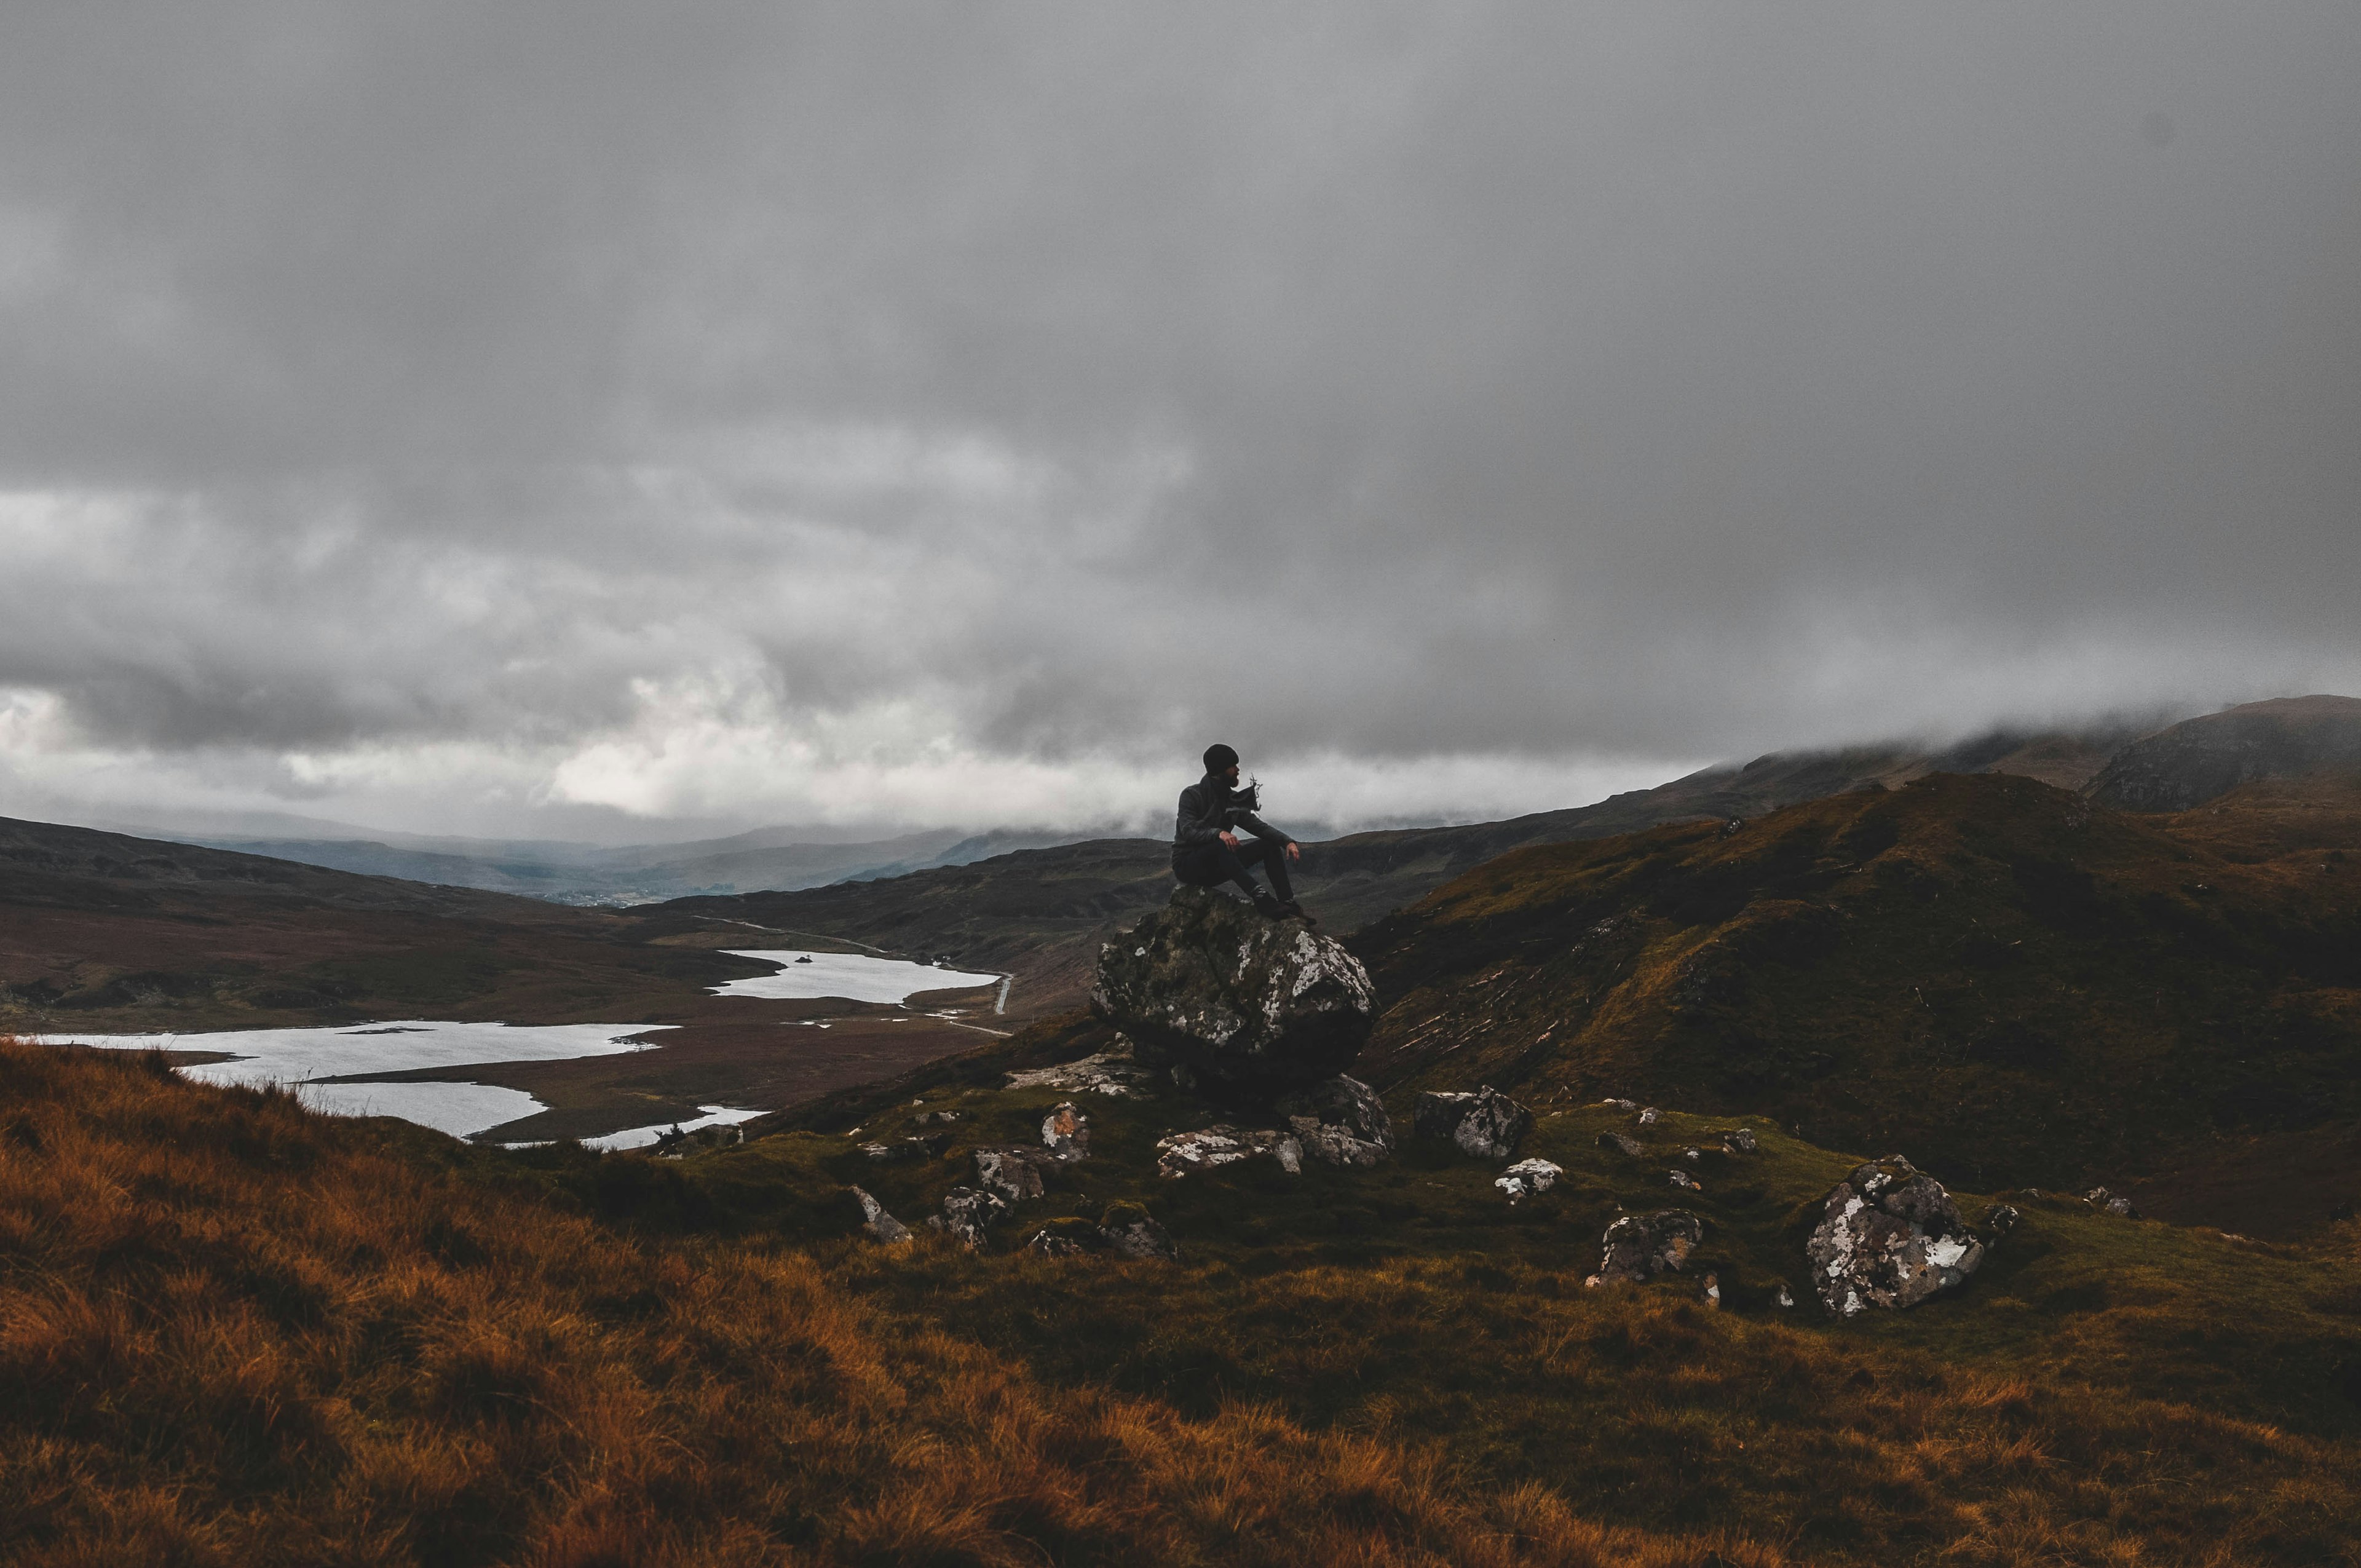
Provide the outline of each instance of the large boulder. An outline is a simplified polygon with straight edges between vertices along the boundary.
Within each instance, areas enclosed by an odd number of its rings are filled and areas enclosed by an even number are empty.
[[[1393,1142],[1390,1121],[1377,1092],[1368,1085],[1348,1076],[1337,1076],[1280,1098],[1277,1105],[1308,1156],[1339,1166],[1376,1165],[1391,1154]]]
[[[1413,1106],[1413,1130],[1419,1136],[1448,1138],[1469,1156],[1481,1158],[1505,1158],[1510,1156],[1532,1123],[1531,1113],[1525,1107],[1487,1085],[1476,1091],[1428,1091],[1420,1093]]]
[[[1183,885],[1165,906],[1103,948],[1092,996],[1093,1008],[1130,1036],[1142,1062],[1182,1070],[1208,1089],[1269,1094],[1334,1077],[1356,1057],[1371,1031],[1375,991],[1362,965],[1338,943],[1293,920],[1270,920],[1244,903],[1214,890]]]
[[[1897,1155],[1860,1166],[1828,1195],[1822,1218],[1806,1245],[1815,1291],[1831,1313],[1849,1317],[1871,1307],[1906,1309],[1963,1283],[1982,1260],[1983,1245],[1970,1232],[1943,1186]]]

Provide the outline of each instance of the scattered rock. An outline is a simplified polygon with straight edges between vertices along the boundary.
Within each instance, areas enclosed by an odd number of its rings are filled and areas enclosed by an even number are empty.
[[[964,1114],[958,1111],[947,1109],[922,1113],[912,1118],[913,1124],[917,1125],[948,1124],[961,1120]]]
[[[2007,1203],[1995,1203],[1988,1207],[1983,1216],[1983,1225],[1996,1237],[2004,1236],[2012,1233],[2018,1223],[2021,1217],[2018,1210]]]
[[[1628,1113],[1636,1111],[1639,1107],[1636,1102],[1626,1099],[1611,1098],[1599,1102],[1600,1106]]]
[[[1076,1255],[1103,1249],[1106,1244],[1098,1228],[1083,1219],[1068,1217],[1050,1221],[1030,1237],[1026,1245],[1026,1250],[1038,1255],[1058,1256]]]
[[[978,1181],[983,1187],[1013,1202],[1042,1196],[1044,1189],[1038,1166],[1042,1156],[1032,1149],[1019,1146],[985,1146],[972,1150]]]
[[[1694,1164],[1699,1161],[1702,1157],[1702,1152],[1699,1148],[1692,1146],[1684,1149],[1683,1157]]]
[[[1719,1309],[1721,1302],[1721,1294],[1719,1285],[1718,1275],[1708,1272],[1703,1277],[1701,1299],[1708,1309]]]
[[[1660,1119],[1661,1113],[1654,1107],[1645,1107],[1639,1111],[1637,1119],[1640,1125],[1654,1125]]]
[[[1548,1190],[1563,1172],[1560,1167],[1544,1159],[1529,1158],[1510,1167],[1505,1173],[1495,1180],[1494,1185],[1504,1192],[1512,1205],[1526,1196]]]
[[[1675,1188],[1691,1191],[1702,1191],[1702,1185],[1688,1171],[1676,1168],[1668,1171],[1669,1184]]]
[[[1607,1229],[1602,1239],[1602,1261],[1598,1271],[1585,1281],[1590,1287],[1620,1282],[1641,1282],[1667,1271],[1679,1271],[1702,1238],[1703,1224],[1694,1214],[1678,1210],[1618,1217]]]
[[[1598,1146],[1612,1148],[1629,1157],[1638,1157],[1644,1152],[1643,1146],[1639,1140],[1620,1132],[1608,1131],[1600,1134],[1597,1140]]]
[[[1983,1245],[1968,1231],[1946,1189],[1897,1155],[1861,1166],[1831,1190],[1806,1249],[1816,1291],[1830,1312],[1849,1317],[1869,1307],[1908,1308],[1964,1282],[1982,1260]]]
[[[1264,1130],[1243,1130],[1222,1124],[1208,1128],[1169,1135],[1159,1141],[1159,1176],[1177,1179],[1195,1170],[1207,1170],[1257,1157],[1272,1157],[1288,1174],[1300,1174],[1303,1147],[1296,1135]]]
[[[1158,1258],[1177,1262],[1180,1252],[1167,1232],[1149,1214],[1144,1207],[1134,1203],[1120,1202],[1110,1205],[1102,1218],[1098,1233],[1108,1247],[1122,1256],[1138,1259]]]
[[[2086,1201],[2119,1217],[2140,1218],[2138,1212],[2127,1198],[2111,1193],[2109,1190],[2101,1185],[2084,1194]]]
[[[1413,1111],[1413,1129],[1418,1136],[1449,1137],[1465,1153],[1478,1158],[1510,1158],[1532,1120],[1528,1109],[1487,1085],[1475,1091],[1427,1091],[1420,1093]]]
[[[1339,1075],[1282,1097],[1276,1107],[1288,1116],[1290,1126],[1307,1155],[1341,1166],[1378,1165],[1391,1153],[1393,1143],[1389,1119],[1377,1092],[1361,1080]]]
[[[1090,1092],[1114,1097],[1147,1098],[1154,1074],[1137,1062],[1132,1042],[1120,1035],[1107,1051],[1049,1068],[1008,1072],[1005,1089],[1048,1089],[1071,1092]]]
[[[869,1142],[859,1146],[860,1152],[873,1160],[884,1161],[889,1159],[893,1152],[888,1146],[881,1142]]]
[[[1071,1101],[1058,1105],[1041,1124],[1042,1143],[1049,1157],[1058,1163],[1067,1163],[1089,1157],[1089,1117],[1079,1111]]]
[[[994,1193],[961,1186],[952,1188],[945,1196],[943,1212],[928,1220],[928,1226],[945,1232],[972,1249],[983,1245],[989,1229],[1008,1213],[1008,1204]]]
[[[1782,1309],[1792,1309],[1795,1303],[1795,1299],[1790,1288],[1785,1282],[1782,1281],[1778,1285],[1773,1297],[1773,1306]]]
[[[857,1185],[850,1189],[863,1215],[862,1230],[873,1239],[885,1244],[905,1244],[911,1240],[909,1229],[889,1213],[873,1196]]]
[[[1216,890],[1183,885],[1167,905],[1103,948],[1092,995],[1093,1009],[1134,1038],[1140,1059],[1153,1066],[1183,1066],[1201,1080],[1235,1090],[1275,1091],[1333,1077],[1356,1058],[1370,1034],[1375,993],[1362,964],[1334,940],[1293,921],[1275,921]]]
[[[1752,1155],[1757,1152],[1759,1146],[1758,1138],[1752,1129],[1741,1127],[1720,1135],[1725,1153]]]

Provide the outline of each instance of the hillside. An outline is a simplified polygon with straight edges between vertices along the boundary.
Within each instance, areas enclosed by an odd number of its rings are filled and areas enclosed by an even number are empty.
[[[1364,932],[1356,941],[1389,1006],[1363,1065],[1386,1086],[1485,1080],[1554,1104],[1629,1094],[1713,1112],[1755,1110],[1824,1143],[1902,1149],[1949,1179],[2076,1187],[2157,1172],[2249,1135],[2310,1135],[2361,1119],[2361,782],[2350,776],[2250,785],[2179,817],[2119,813],[2026,778],[1940,774],[1727,823],[1669,826],[1621,839],[1525,849],[1499,859]],[[2350,1171],[2334,1187],[2286,1195],[2316,1223],[2356,1191]]]
[[[911,952],[953,956],[962,963],[1015,973],[1009,1007],[1017,1017],[1044,1017],[1081,1004],[1099,945],[1115,930],[1162,904],[1171,889],[1169,846],[1159,839],[1102,839],[1016,853],[853,885],[675,901],[666,908],[799,930]],[[1667,822],[1742,817],[1872,784],[1894,784],[1937,771],[2008,773],[2079,789],[2133,731],[2102,728],[2074,732],[1997,732],[1941,751],[1899,746],[1765,755],[1741,767],[1715,768],[1588,806],[1468,826],[1367,832],[1305,845],[1297,880],[1300,894],[1332,932],[1348,932],[1401,907],[1497,855],[1531,845],[1616,836]]]
[[[2092,798],[2103,804],[2137,810],[2179,812],[2206,803],[2242,784],[2258,781],[2361,771],[2361,698],[2313,696],[2253,703],[2179,723],[2116,751],[2087,787]]]
[[[1095,1101],[1100,1143],[979,1255],[931,1236],[889,1250],[857,1237],[846,1181],[865,1180],[912,1220],[966,1167],[968,1144],[1026,1133],[1057,1091],[997,1089],[1002,1070],[1104,1045],[1085,1023],[1062,1023],[867,1093],[871,1131],[897,1135],[925,1099],[972,1128],[938,1160],[878,1167],[818,1105],[797,1129],[683,1159],[468,1149],[403,1124],[317,1119],[282,1097],[189,1086],[137,1059],[0,1047],[10,1098],[0,1154],[0,1472],[17,1505],[0,1512],[0,1556],[13,1563],[754,1563],[1697,1564],[2346,1561],[2361,1496],[2360,1260],[2349,1234],[2310,1251],[2255,1247],[2037,1199],[1967,1294],[1890,1320],[1838,1323],[1763,1299],[1769,1278],[1794,1266],[1795,1222],[1853,1158],[1766,1129],[1743,1169],[1717,1157],[1695,1198],[1726,1299],[1708,1310],[1694,1276],[1586,1291],[1600,1227],[1624,1204],[1656,1204],[1660,1171],[1600,1148],[1601,1108],[1543,1119],[1527,1146],[1567,1168],[1557,1190],[1512,1209],[1490,1187],[1491,1168],[1425,1144],[1375,1169],[1237,1168],[1171,1184],[1151,1175],[1151,1139],[1209,1109],[1177,1098]],[[1032,1223],[1114,1200],[1146,1200],[1181,1245],[1180,1263],[1038,1257],[1016,1249]],[[1654,1133],[1659,1161],[1714,1124],[1674,1111]]]

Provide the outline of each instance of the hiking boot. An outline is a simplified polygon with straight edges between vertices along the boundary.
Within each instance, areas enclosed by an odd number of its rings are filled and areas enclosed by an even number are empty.
[[[1257,888],[1253,894],[1253,904],[1257,912],[1269,918],[1279,919],[1286,918],[1290,912],[1290,907],[1267,891]]]
[[[1301,920],[1308,927],[1317,927],[1319,924],[1318,917],[1303,908],[1300,902],[1291,899],[1284,902],[1281,907],[1286,916]]]

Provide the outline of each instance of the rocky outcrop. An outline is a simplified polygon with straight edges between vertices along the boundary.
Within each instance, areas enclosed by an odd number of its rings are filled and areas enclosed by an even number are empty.
[[[1167,1179],[1177,1179],[1256,1157],[1271,1157],[1289,1174],[1300,1173],[1304,1147],[1295,1135],[1265,1130],[1245,1130],[1221,1124],[1208,1128],[1169,1135],[1159,1141],[1158,1174]]]
[[[1598,1272],[1586,1279],[1586,1286],[1642,1282],[1663,1273],[1680,1271],[1702,1239],[1703,1223],[1688,1212],[1675,1210],[1639,1215],[1623,1215],[1609,1225],[1602,1238],[1602,1258]]]
[[[862,1230],[873,1239],[885,1244],[906,1244],[911,1238],[910,1231],[885,1210],[880,1201],[861,1187],[853,1186],[851,1190],[863,1216]]]
[[[1040,1152],[1020,1146],[983,1146],[972,1150],[978,1183],[986,1190],[1012,1202],[1042,1196],[1044,1190],[1039,1167],[1044,1157]]]
[[[1548,1190],[1563,1172],[1562,1168],[1545,1159],[1530,1158],[1510,1166],[1493,1184],[1505,1193],[1512,1205],[1525,1197]]]
[[[1529,1110],[1487,1085],[1477,1091],[1428,1091],[1420,1093],[1413,1109],[1413,1130],[1418,1136],[1449,1138],[1465,1153],[1478,1158],[1510,1158],[1532,1123]]]
[[[1984,1246],[1968,1229],[1945,1188],[1898,1155],[1861,1166],[1831,1191],[1806,1248],[1815,1291],[1831,1313],[1849,1317],[1871,1307],[1905,1310],[1963,1283],[1981,1263]]]
[[[1009,1212],[1009,1205],[995,1193],[962,1186],[953,1188],[945,1195],[943,1212],[927,1221],[929,1227],[944,1232],[972,1249],[983,1246],[989,1230]]]
[[[1643,1154],[1644,1146],[1639,1140],[1622,1133],[1609,1130],[1599,1134],[1596,1141],[1598,1146],[1611,1148],[1628,1157],[1638,1157]]]
[[[1013,1090],[1039,1088],[1069,1092],[1088,1092],[1112,1097],[1148,1098],[1154,1073],[1137,1062],[1134,1047],[1128,1039],[1119,1036],[1107,1051],[1044,1069],[1016,1070],[1006,1074],[1005,1088]]]
[[[1071,1101],[1055,1107],[1041,1124],[1041,1136],[1045,1153],[1056,1163],[1070,1163],[1089,1157],[1090,1128],[1088,1116],[1079,1111]]]
[[[1277,1105],[1307,1156],[1343,1167],[1378,1165],[1391,1154],[1393,1142],[1390,1121],[1378,1094],[1370,1086],[1348,1076],[1337,1076],[1282,1097]]]
[[[1091,998],[1093,1010],[1129,1035],[1143,1063],[1174,1069],[1211,1090],[1269,1094],[1334,1077],[1357,1056],[1370,1031],[1375,994],[1363,966],[1339,944],[1294,921],[1273,921],[1219,891],[1183,886],[1169,904],[1103,948]]]

